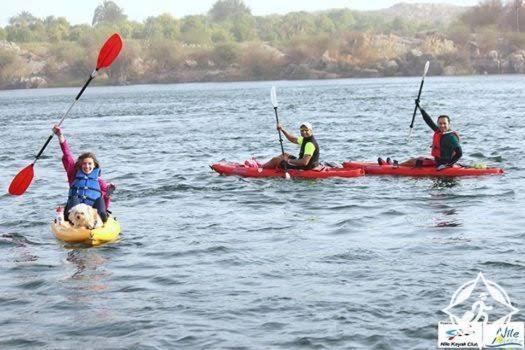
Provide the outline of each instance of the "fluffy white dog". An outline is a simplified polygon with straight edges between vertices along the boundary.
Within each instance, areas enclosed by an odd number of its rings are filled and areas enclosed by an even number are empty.
[[[75,228],[79,228],[83,227],[89,229],[94,229],[102,226],[103,224],[102,220],[98,214],[97,210],[88,205],[81,203],[71,208],[69,212],[68,218]]]

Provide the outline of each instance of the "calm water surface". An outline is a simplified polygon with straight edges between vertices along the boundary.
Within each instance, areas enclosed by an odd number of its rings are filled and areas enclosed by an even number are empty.
[[[96,248],[71,247],[56,241],[48,228],[56,205],[65,201],[67,186],[56,138],[37,163],[35,181],[22,197],[0,196],[0,349],[212,349],[431,349],[437,346],[437,323],[447,318],[443,312],[456,288],[481,272],[504,288],[517,308],[525,309],[524,215],[525,111],[523,75],[483,77],[427,78],[421,103],[432,116],[447,112],[462,137],[465,164],[481,162],[505,168],[506,175],[452,180],[373,177],[311,181],[256,180],[217,176],[207,165],[223,159],[240,161],[255,156],[262,161],[280,152],[269,93],[271,85],[277,85],[281,122],[296,134],[301,121],[310,121],[320,144],[323,161],[368,160],[389,156],[399,159],[428,153],[432,134],[418,115],[410,144],[406,140],[419,78],[174,85],[89,88],[62,127],[75,154],[93,149],[103,165],[103,177],[119,186],[111,208],[123,225],[122,241]],[[79,89],[0,91],[0,188],[6,190],[13,176],[29,163]],[[297,148],[287,142],[286,150],[297,153]],[[512,319],[524,320],[525,310]]]

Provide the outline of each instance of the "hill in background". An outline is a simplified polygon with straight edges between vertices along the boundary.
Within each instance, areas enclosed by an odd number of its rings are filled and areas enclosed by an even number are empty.
[[[72,25],[64,18],[36,18],[26,11],[12,18],[7,26],[0,28],[0,88],[15,88],[78,85],[92,69],[99,47],[111,33],[120,32],[125,43],[122,53],[113,66],[96,80],[100,84],[173,83],[180,82],[290,79],[312,79],[420,75],[426,60],[431,62],[430,75],[525,73],[525,35],[518,31],[518,24],[525,29],[525,10],[518,8],[519,22],[517,22],[514,1],[484,0],[478,6],[466,7],[437,4],[399,4],[379,11],[355,11],[347,9],[335,9],[311,13],[300,11],[282,15],[254,16],[242,0],[218,0],[206,14],[176,18],[169,14],[149,17],[142,23],[128,20],[124,9],[107,0],[95,9],[92,25]]]
[[[414,4],[404,3],[398,3],[388,8],[372,11],[366,11],[372,14],[382,17],[386,21],[394,21],[397,17],[410,22],[425,23],[430,23],[436,25],[447,25],[458,18],[462,14],[469,9],[469,7],[435,3],[418,3]]]

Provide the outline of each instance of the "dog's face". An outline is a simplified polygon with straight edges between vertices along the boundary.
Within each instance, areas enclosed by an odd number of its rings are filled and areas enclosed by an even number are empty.
[[[70,222],[77,228],[83,227],[91,229],[101,226],[101,220],[97,212],[97,210],[85,204],[79,204],[70,209],[68,217]]]

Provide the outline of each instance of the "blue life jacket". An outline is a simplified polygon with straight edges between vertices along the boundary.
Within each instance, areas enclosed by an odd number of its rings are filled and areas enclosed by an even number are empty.
[[[69,198],[76,197],[80,200],[80,203],[84,203],[88,205],[92,206],[96,200],[102,196],[100,185],[98,179],[100,175],[100,168],[96,168],[89,174],[85,174],[81,169],[77,170],[74,180],[70,188],[69,193]]]

